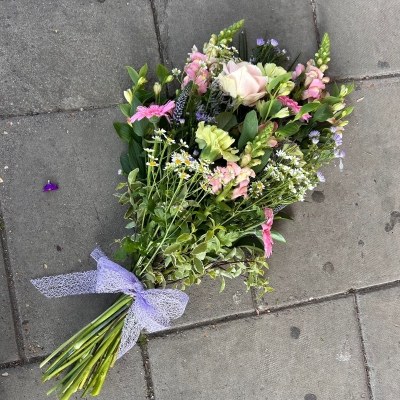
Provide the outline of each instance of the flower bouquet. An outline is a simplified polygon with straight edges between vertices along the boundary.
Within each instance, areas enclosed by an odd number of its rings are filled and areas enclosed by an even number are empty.
[[[344,97],[352,91],[353,85],[333,86],[329,93],[326,88],[329,78],[324,75],[329,59],[329,36],[325,34],[315,58],[306,63],[289,66],[286,51],[279,49],[276,41],[259,39],[249,56],[244,32],[240,32],[239,51],[230,46],[233,36],[242,29],[243,20],[211,37],[201,53],[194,46],[182,71],[175,67],[171,72],[161,64],[156,69],[157,80],[152,91],[146,90],[147,64],[138,71],[127,67],[134,86],[123,93],[128,103],[119,105],[127,123],[113,123],[117,134],[128,146],[128,153],[121,156],[121,173],[128,178],[117,186],[119,202],[126,206],[127,236],[117,240],[119,248],[114,255],[115,262],[129,260],[129,269],[125,269],[107,258],[99,248],[91,254],[98,264],[97,270],[32,280],[33,284],[48,297],[87,293],[122,293],[113,305],[54,352],[41,365],[53,361],[43,375],[43,382],[66,372],[49,393],[60,388],[59,396],[65,400],[78,390],[83,390],[83,396],[99,394],[109,368],[136,343],[141,331],[154,332],[168,327],[171,320],[183,314],[188,298],[183,291],[187,286],[200,284],[204,275],[219,280],[220,290],[224,290],[226,279],[242,277],[247,289],[258,288],[261,295],[272,290],[266,272],[274,241],[286,241],[272,226],[274,220],[288,218],[281,210],[285,205],[305,200],[306,192],[325,180],[319,168],[334,158],[344,158],[344,152],[340,150],[343,127],[348,123],[342,119],[351,113],[353,107],[345,108]]]

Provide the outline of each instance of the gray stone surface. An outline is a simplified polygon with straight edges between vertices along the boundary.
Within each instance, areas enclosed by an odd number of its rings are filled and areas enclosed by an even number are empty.
[[[269,0],[261,2],[245,2],[238,0],[217,0],[210,4],[205,5],[203,0],[171,0],[167,2],[162,0],[156,0],[155,2],[162,41],[165,51],[168,65],[182,69],[186,59],[194,44],[201,50],[204,43],[208,42],[212,33],[218,34],[221,30],[241,19],[245,19],[249,48],[255,47],[256,38],[263,37],[277,39],[281,48],[287,49],[293,61],[297,56],[300,48],[301,54],[299,60],[304,62],[313,57],[316,50],[316,40],[313,22],[311,5],[308,0],[299,0],[295,2],[288,2],[283,0],[273,1]],[[290,27],[290,29],[281,29],[284,27]]]
[[[400,200],[398,194],[400,190],[400,155],[397,142],[400,131],[397,105],[400,100],[400,80],[396,78],[384,80],[369,80],[358,82],[349,102],[356,107],[343,134],[343,148],[347,154],[343,162],[344,167],[341,173],[336,161],[323,169],[326,182],[319,185],[313,193],[308,196],[308,202],[300,203],[288,208],[295,221],[286,221],[276,225],[287,240],[287,244],[274,244],[274,252],[270,259],[269,281],[276,291],[264,297],[268,306],[305,300],[311,297],[318,297],[345,291],[353,287],[358,288],[400,279],[400,270],[398,266],[400,251],[398,244],[400,240]]]
[[[400,287],[358,295],[360,317],[367,359],[370,370],[372,391],[375,400],[396,400],[399,398],[400,388],[399,373],[400,375],[400,343],[399,339],[400,325]]]
[[[150,340],[148,349],[156,400],[181,399],[214,399],[218,400],[257,399],[285,400],[292,399],[331,399],[340,400],[367,398],[366,380],[355,312],[353,298],[349,297],[333,301],[240,320],[190,330],[160,338]]]
[[[118,156],[125,148],[113,129],[112,122],[124,120],[118,108],[86,112],[62,113],[6,120],[1,122],[0,150],[0,169],[3,182],[0,186],[2,209],[7,233],[9,254],[21,320],[16,322],[23,326],[26,353],[28,357],[49,354],[73,333],[91,320],[112,303],[109,295],[85,295],[54,299],[47,299],[34,288],[29,279],[96,268],[95,262],[89,259],[90,252],[99,244],[107,254],[111,255],[119,246],[111,243],[124,235],[123,214],[125,210],[113,195],[119,179],[117,172],[119,165]],[[42,192],[42,188],[49,178],[59,185],[59,191]]]
[[[126,355],[116,363],[109,373],[100,395],[95,398],[99,400],[146,400],[146,387],[142,365],[142,359],[139,350],[131,350],[130,354]],[[25,366],[1,370],[0,377],[0,398],[3,400],[35,400],[56,399],[54,391],[50,396],[46,396],[46,392],[52,388],[58,381],[54,380],[44,383],[41,382],[42,371],[39,367],[39,364],[31,364]],[[80,395],[76,394],[71,397],[71,400],[77,400],[81,398]],[[3,374],[9,374],[4,377]]]
[[[377,75],[384,75],[400,72],[400,53],[396,50],[399,39],[400,11],[400,3],[396,1],[388,2],[384,0],[376,0],[367,4],[364,0],[357,0],[345,3],[340,0],[316,0],[316,6],[317,22],[320,33],[328,32],[331,39],[331,62],[329,72],[332,76],[349,77],[363,77]]]
[[[6,0],[1,2],[0,27],[0,115],[18,115],[36,112],[76,109],[82,107],[103,106],[122,102],[122,92],[131,84],[124,66],[131,65],[138,69],[147,61],[152,72],[159,59],[153,17],[149,1],[131,0],[100,1],[70,0],[39,2],[33,7],[31,2],[26,0],[20,1]]]
[[[189,295],[189,301],[184,314],[178,319],[172,321],[172,328],[181,327],[225,317],[254,311],[254,306],[250,292],[245,292],[245,286],[242,279],[227,279],[225,290],[219,294],[219,280],[213,280],[210,278],[204,278],[199,286],[194,286],[186,288],[185,292]]]
[[[16,361],[19,359],[15,336],[14,325],[11,310],[11,306],[9,292],[7,282],[7,278],[2,255],[2,247],[0,242],[0,364],[8,362]]]

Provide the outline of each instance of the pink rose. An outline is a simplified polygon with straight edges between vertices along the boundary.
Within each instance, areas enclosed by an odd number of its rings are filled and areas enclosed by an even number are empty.
[[[244,106],[253,106],[260,99],[266,95],[266,86],[268,83],[268,76],[263,76],[261,71],[258,67],[247,62],[241,62],[237,64],[232,60],[223,66],[223,72],[218,77],[223,91],[229,94],[232,98],[238,98]]]

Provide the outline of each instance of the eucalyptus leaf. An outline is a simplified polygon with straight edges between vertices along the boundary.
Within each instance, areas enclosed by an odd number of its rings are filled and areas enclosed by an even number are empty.
[[[286,137],[291,136],[299,131],[300,125],[294,122],[290,123],[289,123],[277,129],[276,136],[282,136]]]
[[[313,111],[320,107],[321,103],[317,101],[316,101],[309,103],[302,106],[298,114],[297,113],[293,121],[299,120],[303,115]]]
[[[271,155],[272,151],[273,150],[269,148],[264,150],[265,151],[263,156],[261,158],[261,164],[254,166],[252,168],[256,174],[257,173],[260,172],[266,165]]]
[[[217,126],[218,128],[228,132],[232,128],[237,125],[237,120],[236,116],[232,113],[228,112],[222,112],[216,116]]]
[[[319,122],[323,122],[327,120],[328,119],[333,117],[333,113],[329,105],[330,104],[322,104],[316,111],[313,118],[317,121]]]
[[[241,134],[239,139],[238,146],[239,150],[242,150],[248,142],[252,142],[256,136],[258,132],[258,121],[257,114],[255,110],[251,110],[246,116],[243,125]]]

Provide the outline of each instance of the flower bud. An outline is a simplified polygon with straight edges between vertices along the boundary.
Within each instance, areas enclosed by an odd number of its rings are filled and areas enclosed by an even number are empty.
[[[128,91],[124,91],[124,96],[128,103],[131,104],[132,104],[132,102],[133,98],[131,89],[126,90]]]
[[[138,81],[137,86],[139,86],[139,87],[143,85],[148,82],[146,78],[142,77],[140,77]]]
[[[168,75],[165,81],[165,83],[169,83],[173,81],[174,79],[175,78],[171,75]]]
[[[158,82],[156,82],[153,87],[153,90],[155,94],[155,96],[158,96],[161,92],[162,87],[160,83]]]
[[[250,162],[252,158],[251,154],[245,154],[242,158],[240,164],[241,167],[243,167],[247,166],[249,162]]]

